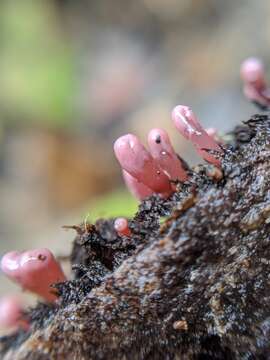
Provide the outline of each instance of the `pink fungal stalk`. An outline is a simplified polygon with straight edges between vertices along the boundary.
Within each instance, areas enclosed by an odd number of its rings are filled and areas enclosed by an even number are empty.
[[[150,152],[152,156],[167,176],[172,180],[179,180],[183,182],[187,180],[187,174],[182,165],[173,148],[168,135],[166,131],[162,129],[152,129],[148,135],[148,143]]]
[[[1,299],[0,300],[0,327],[3,328],[15,328],[13,329],[21,328],[25,330],[29,329],[29,324],[25,318],[23,316],[23,307],[21,302],[19,298],[14,296],[7,296]]]
[[[120,218],[115,219],[114,223],[114,227],[119,236],[130,236],[131,234],[131,232],[129,228],[128,222],[126,218],[118,217]]]
[[[129,190],[133,196],[139,200],[142,200],[152,195],[153,195],[154,191],[149,188],[142,183],[138,181],[135,177],[131,176],[129,173],[124,170],[122,170],[122,174],[126,185]]]
[[[165,174],[157,163],[136,136],[131,134],[127,134],[117,139],[114,145],[114,150],[116,157],[120,164],[123,170],[127,172],[139,182],[156,193],[160,194],[164,197],[168,197],[172,193],[172,189],[169,178]]]
[[[197,152],[203,159],[212,164],[219,167],[220,165],[220,160],[213,155],[208,152],[212,150],[216,152],[223,153],[223,151],[216,141],[215,141],[211,135],[210,137],[201,125],[192,110],[187,106],[179,105],[174,108],[172,112],[172,118],[175,125],[179,132],[188,140],[192,142],[195,147]]]
[[[54,283],[65,281],[66,279],[60,265],[56,260],[51,252],[47,249],[36,249],[34,250],[26,251],[21,253],[19,252],[10,252],[4,255],[1,262],[1,270],[12,280],[21,285],[22,288],[38,295],[48,301],[51,302],[55,301],[57,297],[53,292],[50,286]]]
[[[245,95],[249,100],[254,102],[264,109],[269,107],[270,103],[270,90],[267,86],[265,72],[263,64],[259,59],[251,57],[247,59],[242,63],[240,73],[244,84],[243,87],[243,91]]]

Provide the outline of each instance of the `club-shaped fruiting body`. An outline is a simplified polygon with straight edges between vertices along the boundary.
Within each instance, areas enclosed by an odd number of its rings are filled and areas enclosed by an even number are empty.
[[[56,296],[52,290],[51,285],[55,283],[61,282],[66,280],[65,276],[60,265],[56,260],[51,252],[47,249],[37,249],[33,250],[27,251],[21,253],[19,252],[10,252],[4,255],[1,261],[1,269],[9,278],[20,285],[25,290],[27,290],[36,294],[50,302],[56,300]]]
[[[24,318],[23,313],[23,307],[21,302],[19,298],[15,296],[7,296],[0,299],[0,327],[3,328],[15,328],[13,329],[22,328],[26,331],[29,327],[29,325],[26,319]]]
[[[172,118],[175,125],[179,132],[188,140],[192,142],[196,150],[201,157],[208,162],[216,166],[220,166],[220,160],[208,152],[211,151],[222,153],[223,151],[216,141],[210,136],[207,133],[201,125],[193,112],[188,106],[178,105],[173,109],[172,114]]]
[[[269,107],[270,103],[270,90],[267,86],[265,72],[263,64],[259,59],[252,57],[247,59],[242,63],[240,71],[241,76],[244,84],[243,87],[243,91],[245,95],[249,100],[254,102],[258,104],[262,107]]]
[[[153,195],[154,192],[142,183],[138,181],[135,177],[131,176],[129,173],[124,170],[122,170],[122,172],[123,178],[127,187],[133,196],[139,200],[142,200],[152,195]]]
[[[152,190],[153,192],[158,193],[165,197],[169,196],[172,192],[172,188],[169,179],[158,165],[156,162],[140,141],[136,136],[131,134],[127,134],[117,139],[114,145],[114,150],[116,157],[120,164],[121,168],[135,178],[141,183]]]
[[[173,148],[168,135],[166,131],[162,129],[155,128],[150,131],[148,135],[148,143],[150,152],[152,156],[167,176],[172,180],[176,181],[178,180],[183,182],[187,180],[187,174],[182,165]]]
[[[131,235],[131,231],[130,231],[127,219],[122,217],[118,217],[120,218],[116,218],[114,222],[114,228],[120,237],[121,236],[129,236]]]

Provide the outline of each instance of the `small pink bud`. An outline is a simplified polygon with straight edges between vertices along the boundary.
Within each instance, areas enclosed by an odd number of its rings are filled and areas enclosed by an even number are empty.
[[[26,330],[30,327],[26,319],[23,318],[23,307],[18,297],[12,296],[8,296],[1,299],[0,300],[0,327],[7,328],[18,328],[18,327],[22,328]]]
[[[265,72],[263,64],[259,59],[255,58],[248,58],[242,63],[240,71],[242,79],[243,79],[244,83],[248,84],[252,84],[256,89],[264,89],[266,86],[265,76]]]
[[[119,217],[114,222],[114,227],[119,236],[130,236],[131,234],[131,232],[129,228],[127,219]]]
[[[124,170],[139,181],[152,190],[157,193],[159,193],[165,197],[169,196],[172,192],[172,188],[169,179],[157,164],[150,154],[136,136],[131,134],[128,134],[123,136],[116,140],[114,144],[114,151],[117,158],[123,170]]]
[[[191,141],[195,147],[198,153],[204,160],[217,166],[220,166],[220,161],[213,155],[204,149],[217,151],[221,153],[223,152],[222,150],[215,140],[207,134],[207,133],[200,124],[197,118],[193,112],[189,107],[180,105],[174,108],[172,112],[172,118],[174,123],[176,127],[179,131],[186,139]]]
[[[152,129],[148,135],[148,141],[150,152],[153,157],[164,172],[171,180],[175,180],[186,181],[187,179],[187,174],[183,167],[172,146],[168,135],[166,131],[162,129]]]
[[[51,252],[47,249],[37,249],[20,253],[18,252],[10,252],[4,255],[1,261],[1,270],[12,280],[20,284],[23,289],[33,292],[42,297],[48,301],[53,301],[57,298],[50,287],[51,284],[61,282],[66,280],[65,276],[60,265],[56,260]]]
[[[154,192],[136,179],[127,172],[124,170],[122,170],[123,177],[126,185],[129,190],[133,196],[139,200],[142,200],[152,195],[153,195]]]
[[[268,107],[270,104],[270,89],[267,88],[265,72],[264,67],[262,63],[259,59],[255,58],[248,58],[242,63],[240,72],[243,82],[244,82],[243,91],[246,97],[251,101],[253,101],[259,104],[263,107]]]

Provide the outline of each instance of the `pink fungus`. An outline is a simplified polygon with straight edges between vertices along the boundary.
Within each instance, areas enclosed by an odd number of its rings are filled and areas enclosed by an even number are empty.
[[[172,112],[172,118],[174,123],[176,127],[182,135],[188,140],[192,142],[196,149],[198,153],[203,159],[212,164],[216,166],[220,166],[220,162],[214,155],[210,154],[207,150],[211,150],[222,153],[223,151],[217,143],[212,137],[208,135],[199,122],[197,118],[193,112],[189,107],[180,105],[174,108]]]
[[[23,289],[33,292],[51,302],[57,298],[50,287],[51,284],[61,282],[66,280],[65,276],[60,265],[56,260],[51,252],[47,249],[37,249],[19,253],[21,252],[10,252],[4,255],[1,262],[1,269],[10,279],[19,284],[20,284]]]
[[[114,222],[114,227],[119,236],[130,236],[131,234],[128,224],[128,222],[126,218],[118,217]]]
[[[187,174],[182,165],[173,148],[168,135],[166,131],[162,129],[152,129],[148,135],[148,143],[150,152],[153,157],[164,172],[171,180],[175,180],[186,181],[187,179]]]
[[[30,327],[26,319],[24,319],[23,314],[23,307],[18,297],[12,296],[7,296],[1,299],[0,300],[0,327],[5,328],[22,328],[26,330]]]
[[[116,157],[120,164],[123,170],[124,170],[136,179],[141,183],[150,189],[154,192],[158,193],[165,197],[169,196],[172,192],[172,188],[168,177],[164,173],[153,158],[140,141],[136,136],[131,134],[127,134],[117,139],[114,144],[114,150]]]
[[[261,106],[261,107],[266,108],[270,105],[270,89],[267,87],[265,74],[264,67],[262,63],[259,59],[255,58],[248,58],[242,63],[240,72],[242,79],[244,83],[243,90],[246,97],[251,101],[253,101]]]
[[[133,196],[139,200],[142,200],[152,195],[153,195],[154,192],[136,179],[127,172],[124,170],[122,170],[123,177],[126,185],[129,190]]]

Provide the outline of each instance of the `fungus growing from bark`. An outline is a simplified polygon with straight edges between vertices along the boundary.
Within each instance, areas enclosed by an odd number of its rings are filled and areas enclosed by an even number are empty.
[[[124,180],[128,189],[137,199],[142,200],[156,192],[166,199],[176,190],[175,182],[184,182],[188,180],[188,174],[180,158],[176,153],[171,143],[169,136],[165,130],[157,128],[153,128],[148,135],[148,140],[149,152],[134,134],[128,134],[118,138],[114,144],[114,150],[116,157],[120,164]],[[220,145],[223,142],[218,138],[216,130],[212,128],[205,131],[190,108],[186,106],[176,106],[171,114],[175,125],[182,135],[193,143],[197,151],[202,158],[213,165],[220,167],[220,160],[217,155],[221,155],[223,151]]]
[[[131,235],[131,231],[130,231],[127,219],[122,217],[118,217],[120,218],[116,218],[114,222],[114,227],[119,236],[129,236]]]
[[[123,170],[124,170],[136,179],[141,183],[152,190],[152,191],[160,194],[164,197],[168,197],[172,192],[172,188],[168,176],[163,172],[161,168],[146,149],[140,141],[136,136],[131,134],[127,134],[117,139],[114,145],[114,150],[116,157],[119,162]]]
[[[192,142],[197,152],[203,159],[212,164],[216,166],[220,166],[220,160],[216,156],[211,154],[211,152],[222,154],[223,151],[217,142],[213,138],[213,137],[208,135],[206,131],[201,125],[193,112],[188,106],[178,105],[173,109],[172,114],[172,119],[176,127],[183,137]]]
[[[66,279],[60,265],[56,260],[51,252],[47,249],[37,249],[33,250],[27,251],[21,253],[13,251],[4,255],[1,261],[1,268],[5,275],[18,284],[24,289],[34,293],[49,302],[55,301],[57,297],[50,286],[53,284],[67,280]]]
[[[135,136],[128,134],[115,142],[115,154],[121,166],[124,178],[129,189],[141,200],[157,192],[164,197],[154,196],[142,202],[135,216],[129,221],[125,218],[99,220],[94,224],[86,224],[71,227],[77,231],[71,256],[73,279],[56,286],[59,291],[59,301],[55,304],[40,304],[30,311],[31,330],[24,334],[20,331],[12,337],[4,337],[0,342],[0,353],[7,360],[63,358],[77,359],[142,359],[208,359],[261,359],[268,358],[270,353],[269,303],[270,299],[269,278],[270,247],[269,234],[269,207],[270,119],[268,115],[257,114],[231,132],[232,142],[222,148],[214,130],[204,130],[191,110],[185,106],[177,106],[173,112],[174,123],[182,135],[193,143],[200,156],[209,163],[186,170],[186,166],[176,162],[177,157],[167,136],[161,129],[153,129],[149,135],[149,153]],[[26,263],[31,260],[38,264],[37,258],[46,262],[43,249],[32,252],[6,254],[2,261],[2,269],[10,278],[19,283],[26,289],[37,293],[47,299],[51,282],[57,282],[65,279],[60,267],[53,257],[45,266],[37,265],[36,271]],[[175,175],[182,185],[173,190]],[[167,151],[164,163],[160,151]],[[39,282],[44,289],[45,295],[38,290]],[[26,269],[22,259],[25,255]]]

